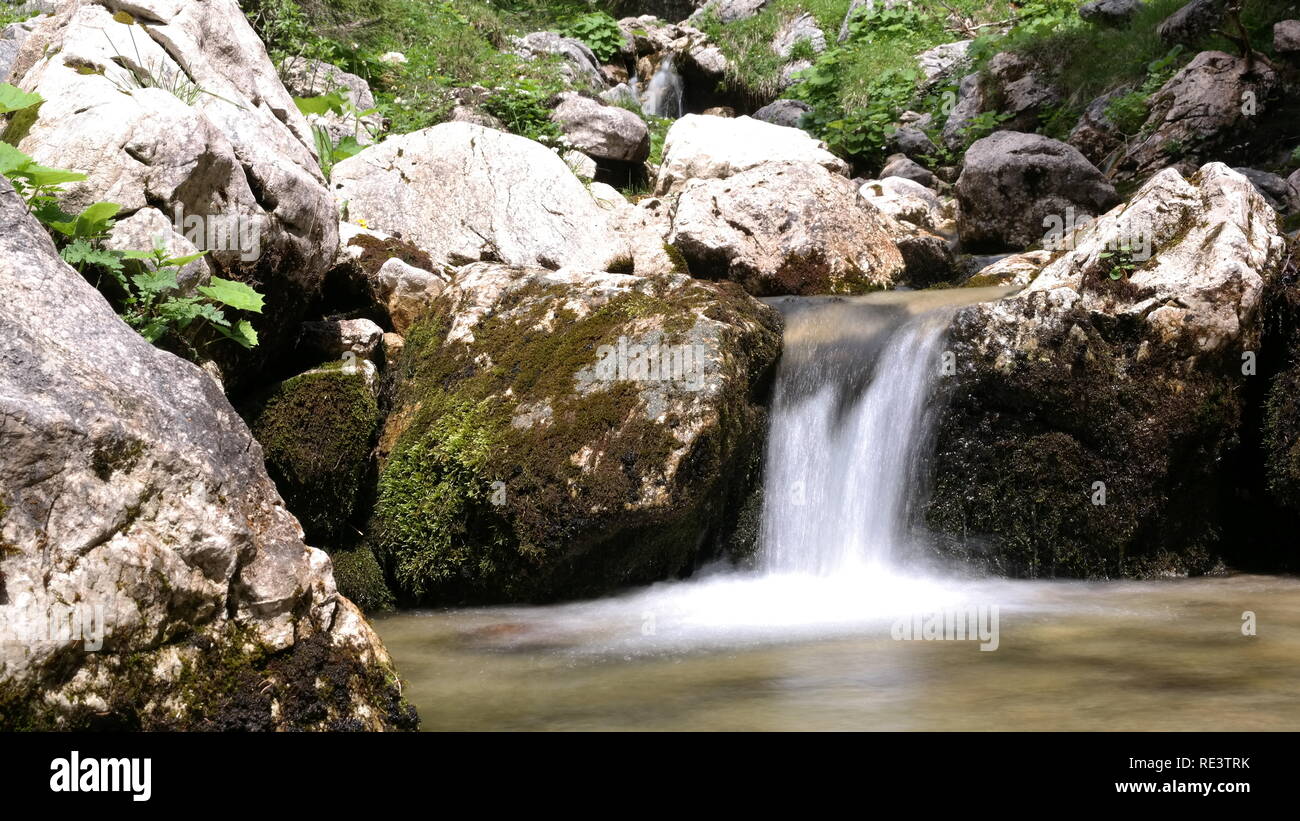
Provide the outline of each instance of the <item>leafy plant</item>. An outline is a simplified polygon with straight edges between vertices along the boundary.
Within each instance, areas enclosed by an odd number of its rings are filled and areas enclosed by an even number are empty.
[[[1133,257],[1133,249],[1127,245],[1120,245],[1117,249],[1102,251],[1098,256],[1103,260],[1112,260],[1109,276],[1111,280],[1118,280],[1130,277],[1137,268],[1137,264]]]
[[[312,124],[313,136],[321,164],[322,172],[327,179],[331,176],[334,165],[359,153],[365,147],[358,141],[363,127],[372,139],[377,138],[379,129],[373,129],[365,122],[366,118],[378,113],[377,108],[359,110],[347,94],[345,89],[339,89],[328,94],[305,98],[294,98],[296,105],[304,115],[324,115],[330,113],[338,114],[353,123],[354,133],[335,142],[326,127],[316,123]]]
[[[560,137],[559,128],[550,116],[550,110],[545,104],[552,91],[531,78],[523,77],[507,83],[495,90],[488,98],[484,106],[485,110],[502,121],[509,131],[543,143]]]
[[[83,173],[43,166],[28,155],[8,143],[0,142],[0,173],[8,179],[31,213],[44,223],[69,217],[58,207],[57,196],[63,184],[84,180],[87,175]]]
[[[565,34],[580,40],[590,48],[600,62],[605,63],[612,59],[625,44],[624,36],[615,19],[605,12],[592,12],[571,20],[564,29]]]
[[[209,326],[222,336],[248,348],[258,345],[257,333],[246,319],[232,320],[227,317],[224,308],[261,314],[264,298],[249,285],[213,276],[208,283],[188,292],[178,282],[178,274],[184,266],[204,256],[207,251],[173,258],[160,242],[150,251],[106,251],[94,248],[82,239],[65,250],[64,258],[81,267],[92,263],[111,277],[120,289],[119,310],[124,320],[150,342],[156,343],[171,332],[177,336],[203,325]]]
[[[1117,96],[1108,103],[1105,109],[1105,115],[1121,133],[1132,137],[1140,132],[1149,115],[1149,98],[1165,84],[1177,70],[1184,50],[1181,45],[1176,45],[1163,57],[1149,63],[1146,77],[1140,87],[1126,94]]]
[[[95,202],[74,216],[64,212],[57,199],[64,184],[86,179],[86,173],[47,167],[9,143],[0,141],[0,173],[8,179],[31,213],[48,229],[60,250],[60,257],[83,274],[97,270],[100,281],[106,273],[121,291],[119,311],[125,321],[151,342],[157,342],[170,331],[182,332],[199,325],[209,325],[223,336],[249,349],[258,343],[257,334],[247,320],[230,321],[223,308],[260,313],[264,304],[261,296],[248,285],[215,277],[189,294],[183,292],[176,277],[182,267],[204,256],[206,252],[173,258],[160,245],[151,251],[123,251],[103,248],[100,241],[107,237],[121,206],[113,202]],[[29,94],[7,84],[0,84],[0,114],[33,109],[43,101],[39,95]]]

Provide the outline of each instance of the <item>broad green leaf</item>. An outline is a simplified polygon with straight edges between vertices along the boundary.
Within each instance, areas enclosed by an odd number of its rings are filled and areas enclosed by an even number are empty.
[[[256,331],[250,323],[246,320],[239,320],[230,331],[225,332],[225,329],[221,329],[228,337],[246,348],[252,348],[258,345],[259,339]]]
[[[338,162],[351,157],[362,151],[364,147],[352,136],[346,136],[332,149],[332,156],[335,162]]]
[[[50,228],[72,238],[86,238],[99,236],[105,233],[112,225],[112,219],[120,209],[120,204],[108,202],[97,202],[88,207],[72,221],[58,221],[49,223]]]
[[[140,291],[149,294],[157,294],[169,290],[174,290],[178,288],[175,269],[164,268],[157,270],[134,275],[131,280]]]
[[[216,277],[212,277],[209,285],[203,286],[198,289],[200,293],[215,301],[235,309],[261,313],[264,303],[263,296],[246,284]]]
[[[33,162],[33,158],[8,143],[0,142],[0,174],[7,175]]]
[[[336,91],[330,93],[313,97],[295,97],[294,100],[301,113],[305,115],[323,115],[332,111],[341,114],[346,100],[340,92]]]
[[[161,264],[181,268],[188,264],[205,256],[208,252],[206,250],[194,254],[165,259]]]
[[[0,114],[4,114],[25,109],[43,102],[44,98],[37,94],[24,92],[20,89],[8,83],[0,83]]]

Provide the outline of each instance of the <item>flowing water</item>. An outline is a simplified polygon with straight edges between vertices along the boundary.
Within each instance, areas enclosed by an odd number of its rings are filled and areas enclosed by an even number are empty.
[[[650,115],[676,119],[685,115],[684,103],[685,99],[684,81],[676,67],[674,55],[670,54],[663,58],[639,98],[644,112]],[[637,93],[637,85],[633,83],[634,93]]]
[[[429,729],[1300,729],[1300,579],[1246,576],[1151,582],[1082,583],[963,578],[909,566],[907,548],[926,534],[915,527],[931,436],[934,388],[942,375],[944,330],[955,306],[1002,293],[973,290],[885,293],[853,298],[783,298],[771,301],[786,317],[785,348],[773,395],[758,553],[749,569],[717,564],[684,581],[668,582],[598,600],[555,605],[412,611],[383,618],[376,623]],[[962,640],[923,640],[957,612],[991,631]],[[1255,614],[1256,636],[1242,635],[1245,611]]]

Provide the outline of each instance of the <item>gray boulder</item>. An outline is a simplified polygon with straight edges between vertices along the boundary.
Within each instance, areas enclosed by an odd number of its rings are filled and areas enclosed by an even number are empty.
[[[937,181],[933,173],[904,155],[897,154],[889,157],[885,165],[880,172],[880,178],[899,177],[913,181],[930,188],[936,187]]]
[[[1204,38],[1220,25],[1223,18],[1226,0],[1192,0],[1159,24],[1157,34],[1163,41],[1170,45],[1180,44],[1193,45]]]
[[[682,255],[694,276],[732,279],[754,295],[857,293],[894,285],[903,271],[903,261],[878,210],[858,197],[854,183],[813,163],[767,163],[722,179],[689,181],[681,190],[672,217],[672,231],[667,240]]]
[[[796,46],[800,43],[806,43],[813,52],[825,51],[826,46],[825,34],[816,23],[816,19],[811,14],[805,13],[787,20],[778,31],[773,42],[773,51],[782,58],[790,58]]]
[[[946,146],[953,151],[960,150],[966,139],[965,132],[977,115],[982,111],[984,103],[984,94],[981,86],[979,73],[971,73],[962,78],[958,86],[957,99],[946,120],[942,132],[942,138]]]
[[[992,80],[996,85],[1000,111],[1011,115],[1001,126],[1009,130],[1033,130],[1038,126],[1042,114],[1061,101],[1061,95],[1043,76],[1038,67],[1031,61],[1012,52],[1001,52],[990,60],[987,69]]]
[[[1263,60],[1248,66],[1246,59],[1218,51],[1207,51],[1199,54],[1148,100],[1150,114],[1143,128],[1144,140],[1131,144],[1118,166],[1124,175],[1141,176],[1173,164],[1185,173],[1191,173],[1202,160],[1222,155],[1224,150],[1241,154],[1243,146],[1249,146],[1252,132],[1267,122],[1269,108],[1281,82],[1277,72]]]
[[[224,278],[256,282],[266,296],[266,311],[252,321],[263,343],[225,369],[227,379],[244,379],[292,338],[308,302],[319,288],[337,245],[337,218],[316,157],[312,133],[235,0],[178,3],[116,4],[138,11],[149,25],[125,25],[104,5],[83,0],[67,0],[28,37],[19,56],[16,84],[45,98],[38,117],[17,145],[44,165],[86,172],[88,179],[66,185],[62,205],[73,213],[99,200],[119,203],[122,218],[152,207],[169,217],[198,218],[203,228],[195,235],[225,238],[208,249],[207,263]],[[155,82],[172,84],[175,93],[156,87],[139,88],[132,71],[147,71]],[[184,223],[166,235],[188,233]]]
[[[1143,5],[1142,0],[1091,0],[1079,7],[1079,16],[1089,22],[1105,25],[1120,26],[1126,24],[1137,12]]]
[[[365,729],[414,728],[414,715],[402,705],[392,665],[380,641],[352,604],[337,594],[328,556],[303,544],[302,531],[265,472],[261,449],[213,379],[196,367],[152,346],[118,318],[101,294],[59,259],[49,238],[5,182],[0,186],[0,373],[0,634],[0,729]]]
[[[332,179],[335,196],[351,221],[364,220],[370,228],[407,239],[432,257],[435,264],[456,266],[484,260],[553,268],[572,266],[601,270],[626,254],[622,242],[610,232],[607,212],[599,207],[588,190],[556,153],[526,138],[467,123],[447,123],[387,139],[336,165]]]
[[[572,92],[561,94],[559,102],[551,115],[571,145],[578,150],[597,160],[638,163],[646,161],[650,152],[650,136],[646,123],[632,111]]]
[[[1046,220],[1051,217],[1066,220],[1071,216],[1079,218],[1103,213],[1118,202],[1119,198],[1110,182],[1072,146],[1040,135],[1003,131],[976,141],[966,153],[965,166],[954,188],[960,208],[958,229],[963,243],[971,247],[1004,247],[1025,248],[1041,240],[1046,232]]]
[[[561,74],[574,85],[603,90],[607,82],[600,69],[600,63],[590,48],[580,40],[552,32],[540,31],[513,38],[513,54],[529,59],[554,55],[562,57]]]
[[[1289,193],[1289,186],[1287,180],[1275,174],[1250,168],[1239,167],[1232,169],[1250,181],[1274,210],[1283,211],[1288,209]]]
[[[802,101],[796,100],[780,99],[761,107],[752,114],[753,119],[781,126],[792,128],[798,128],[803,116],[812,111],[812,106]]]
[[[986,565],[1002,575],[1049,577],[1171,576],[1211,572],[1219,561],[1225,493],[1223,461],[1239,444],[1252,377],[1242,377],[1242,353],[1261,350],[1266,288],[1284,269],[1286,241],[1279,235],[1276,214],[1246,179],[1216,162],[1185,178],[1171,168],[1156,173],[1124,204],[1079,230],[1070,245],[1014,296],[961,309],[951,324],[949,343],[958,370],[946,383],[925,518],[946,557]],[[1115,251],[1127,246],[1144,251],[1125,262]]]
[[[1300,52],[1300,20],[1283,20],[1275,24],[1273,30],[1273,45],[1275,53],[1290,55]]]

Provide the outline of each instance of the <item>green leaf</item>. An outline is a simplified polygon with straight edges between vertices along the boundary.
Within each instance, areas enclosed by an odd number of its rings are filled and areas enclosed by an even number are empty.
[[[256,331],[248,321],[240,320],[233,327],[228,329],[216,325],[217,330],[228,338],[249,349],[255,347],[259,341]]]
[[[12,172],[17,170],[32,162],[33,158],[8,143],[0,142],[0,174],[8,175]]]
[[[59,221],[47,223],[50,228],[72,238],[87,238],[101,236],[114,224],[112,219],[120,209],[120,204],[109,202],[97,202],[88,207],[72,221]]]
[[[342,114],[346,99],[341,92],[337,91],[313,97],[295,97],[294,101],[302,114],[307,115],[313,114],[318,115],[323,115],[332,111],[336,113]]]
[[[163,259],[162,264],[168,266],[173,266],[177,268],[181,268],[196,260],[203,258],[208,253],[206,250],[197,253],[178,257]]]
[[[346,136],[332,150],[333,161],[338,162],[347,159],[362,151],[364,147],[353,136]]]
[[[246,284],[216,277],[212,277],[209,285],[198,288],[199,292],[215,301],[235,309],[258,313],[262,312],[264,301],[262,295]]]
[[[141,273],[136,275],[131,278],[132,283],[141,291],[147,294],[157,294],[170,290],[174,290],[178,288],[175,269],[163,268],[158,270]]]
[[[20,89],[8,83],[0,83],[0,114],[4,114],[25,109],[44,102],[44,98],[37,94],[24,92]]]

